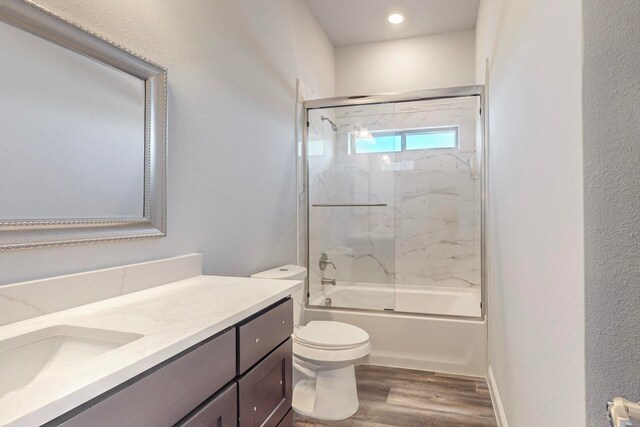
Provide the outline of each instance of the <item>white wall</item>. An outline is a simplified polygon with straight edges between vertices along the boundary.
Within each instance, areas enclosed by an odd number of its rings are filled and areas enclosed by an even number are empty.
[[[404,39],[340,47],[336,48],[336,96],[365,95],[381,93],[396,93],[414,90],[471,85],[475,83],[475,36],[473,30],[469,30]]]
[[[500,28],[500,22],[505,0],[481,0],[479,6],[478,15],[476,24],[475,45],[475,76],[477,84],[484,84],[486,75],[486,59],[490,56],[494,50]]]
[[[296,203],[294,147],[295,85],[297,76],[320,96],[332,96],[334,91],[334,48],[302,0],[196,0],[156,2],[144,1],[40,0],[40,4],[167,67],[169,71],[169,119],[168,238],[0,253],[0,284],[153,259],[195,251],[204,252],[206,273],[242,275],[296,260]]]
[[[615,2],[583,0],[584,32],[584,69],[583,74],[585,206],[586,367],[587,401],[587,425],[597,427],[605,425],[607,421],[603,406],[605,401],[619,395],[631,400],[640,401],[640,352],[638,348],[640,341],[640,293],[637,288],[640,281],[640,184],[640,77],[638,73],[640,66],[640,29],[640,3],[636,0],[619,0]]]
[[[489,89],[490,162],[489,275],[489,351],[490,365],[508,423],[513,427],[565,425],[579,426],[585,423],[584,295],[581,81],[581,0],[512,0],[505,3],[502,18],[498,20],[481,17],[477,35],[498,34],[494,50],[490,52]],[[482,5],[481,12],[486,13],[495,8]],[[498,22],[499,28],[486,28]]]

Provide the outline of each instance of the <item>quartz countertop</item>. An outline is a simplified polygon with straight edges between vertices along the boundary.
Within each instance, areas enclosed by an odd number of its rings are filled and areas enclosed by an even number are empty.
[[[52,326],[63,325],[102,329],[140,334],[141,338],[100,355],[69,367],[53,375],[36,380],[19,390],[14,391],[0,398],[0,426],[31,426],[46,423],[200,342],[237,323],[302,288],[302,281],[274,280],[201,275],[183,280],[25,320],[0,326],[0,341],[16,336]]]

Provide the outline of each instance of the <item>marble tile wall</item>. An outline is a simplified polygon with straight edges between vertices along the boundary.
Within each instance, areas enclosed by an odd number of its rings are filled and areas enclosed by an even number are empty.
[[[322,154],[308,157],[309,168],[308,181],[310,203],[337,203],[336,190],[339,186],[338,178],[335,174],[336,136],[329,122],[322,120],[323,115],[335,122],[335,116],[332,110],[312,110],[308,116],[309,128],[309,144],[315,144],[317,151],[318,145],[322,147]],[[318,261],[326,248],[336,247],[336,242],[340,241],[340,224],[342,220],[339,216],[340,212],[330,208],[315,208],[311,207],[309,211],[309,224],[313,224],[313,229],[309,234],[310,243],[309,248],[309,277],[310,283],[319,284],[322,274],[318,266]]]
[[[306,171],[306,163],[303,151],[304,135],[307,130],[304,103],[306,100],[315,98],[315,93],[306,85],[298,79],[296,86],[296,128],[295,132],[296,144],[296,178],[297,200],[297,265],[306,265],[307,245],[307,207],[306,198],[307,194]]]
[[[396,245],[396,282],[403,285],[467,287],[480,285],[480,191],[479,155],[476,145],[476,120],[478,116],[478,106],[476,98],[468,100],[441,103],[423,111],[419,104],[402,104],[396,119],[396,127],[405,128],[458,125],[459,147],[454,149],[420,150],[398,153],[395,161],[412,165],[394,172],[396,193],[395,202],[396,214],[395,223]]]
[[[476,97],[456,100],[428,101],[319,110],[312,111],[310,123],[316,138],[325,138],[325,156],[312,156],[309,161],[311,203],[387,203],[388,207],[356,208],[310,208],[310,250],[311,290],[321,275],[316,260],[325,251],[338,267],[336,277],[339,281],[425,286],[471,287],[480,285],[480,178],[476,131],[478,106]],[[438,126],[459,126],[459,147],[452,149],[421,150],[374,154],[348,154],[348,134],[358,129],[377,130],[396,130]],[[341,128],[335,133],[326,123],[319,123],[320,115],[330,115]],[[332,277],[333,272],[329,271],[326,277]]]

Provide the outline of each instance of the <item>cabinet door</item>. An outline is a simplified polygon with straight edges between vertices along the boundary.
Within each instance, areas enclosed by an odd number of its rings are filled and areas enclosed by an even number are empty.
[[[176,427],[237,427],[238,423],[237,406],[237,384],[233,383],[225,389],[217,394],[176,425]]]
[[[290,337],[268,356],[238,380],[239,388],[239,427],[276,427],[291,408],[292,383],[292,343]]]

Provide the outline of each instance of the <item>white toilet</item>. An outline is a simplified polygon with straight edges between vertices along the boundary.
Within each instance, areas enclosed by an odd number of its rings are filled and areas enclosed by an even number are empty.
[[[304,326],[300,325],[300,318],[302,313],[303,291],[293,295],[294,303],[294,332],[292,336],[293,346],[293,382],[294,386],[292,404],[294,410],[303,415],[326,420],[341,420],[350,417],[358,410],[359,404],[356,387],[355,370],[355,362],[370,353],[371,347],[367,332],[353,325],[331,321],[312,321]],[[287,265],[251,275],[256,278],[303,280],[306,276],[306,268],[295,265]]]

